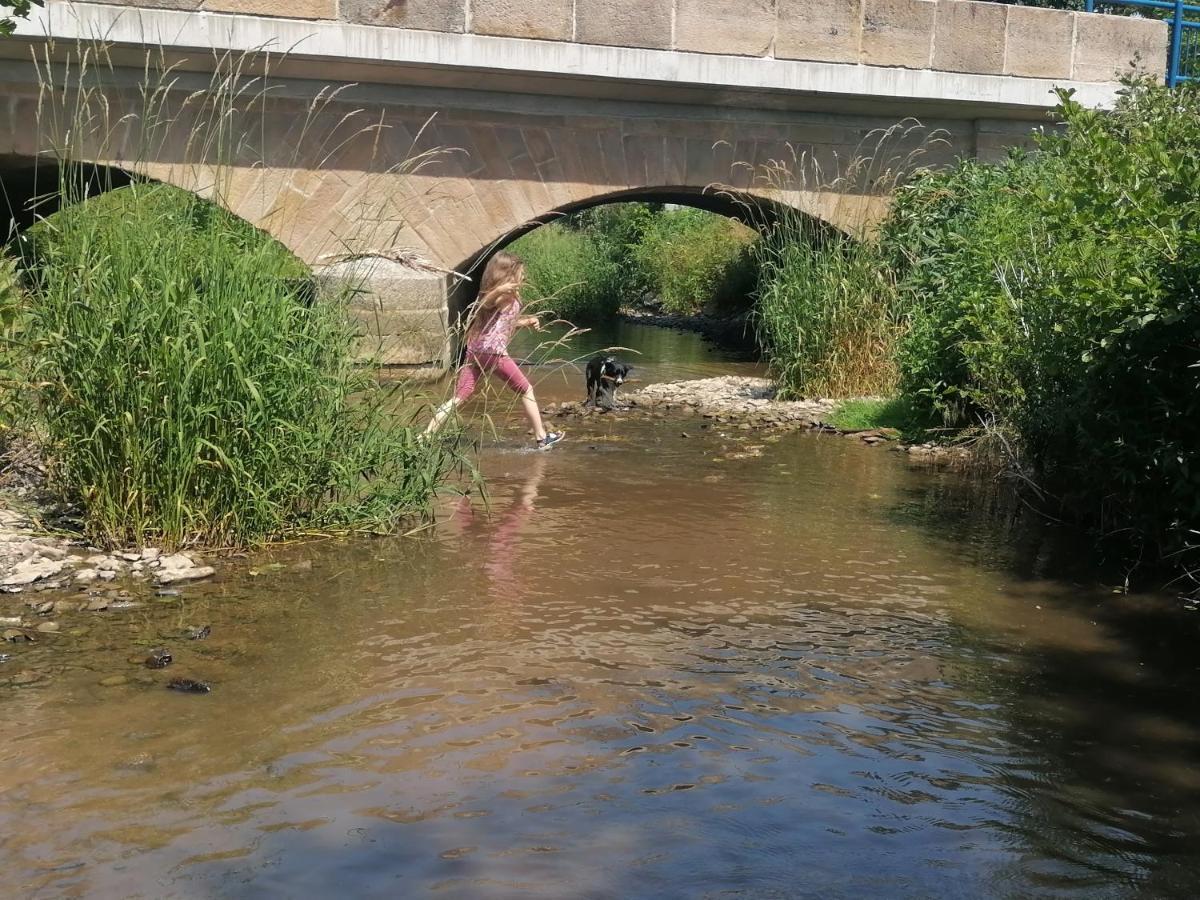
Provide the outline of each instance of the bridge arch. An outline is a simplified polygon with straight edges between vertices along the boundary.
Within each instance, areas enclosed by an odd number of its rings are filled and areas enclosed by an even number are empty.
[[[849,219],[842,218],[840,227],[804,208],[790,207],[777,198],[728,187],[706,186],[664,185],[662,186],[634,188],[598,194],[550,211],[518,224],[454,268],[456,275],[449,296],[450,322],[462,325],[477,295],[480,275],[489,260],[497,253],[509,247],[519,239],[541,227],[578,213],[604,206],[628,203],[661,203],[697,209],[732,219],[760,232],[771,228],[785,215],[800,215],[809,220],[814,235],[853,232]]]

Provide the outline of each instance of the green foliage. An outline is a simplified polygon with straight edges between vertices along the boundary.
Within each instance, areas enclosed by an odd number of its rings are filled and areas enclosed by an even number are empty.
[[[692,209],[662,209],[646,203],[622,203],[597,207],[537,229],[514,242],[510,249],[527,262],[529,296],[564,318],[581,321],[611,316],[622,305],[650,293],[659,298],[668,313],[693,314],[708,308],[726,309],[744,303],[753,289],[755,269],[749,251],[753,232],[726,217]]]
[[[45,0],[12,0],[0,4],[0,12],[7,11],[0,19],[0,35],[11,35],[15,31],[17,18],[28,18],[34,7],[45,7]]]
[[[55,483],[82,501],[88,538],[108,546],[148,542],[239,546],[310,529],[385,527],[426,506],[451,461],[439,445],[424,446],[387,412],[389,400],[365,370],[351,364],[354,333],[341,302],[315,298],[304,267],[283,248],[228,213],[190,194],[162,185],[137,184],[65,208],[33,229],[25,248],[30,293],[29,330],[41,345],[36,359],[37,398]]]
[[[667,312],[675,314],[695,314],[706,310],[727,310],[745,306],[755,287],[756,268],[751,250],[755,235],[752,230],[732,219],[695,209],[686,208],[662,212],[649,222],[632,254],[637,270],[643,274],[649,290],[658,298]]]
[[[574,321],[594,319],[614,315],[621,301],[620,283],[621,272],[617,262],[589,232],[570,228],[560,223],[549,223],[516,240],[509,249],[525,261],[527,273],[525,296],[534,312],[548,311],[561,318]]]
[[[897,431],[907,440],[923,438],[928,430],[928,420],[924,416],[924,411],[917,407],[905,396],[880,399],[854,399],[845,401],[838,405],[829,416],[829,423],[845,431],[859,431],[889,429]]]
[[[27,398],[29,356],[25,333],[26,304],[20,283],[16,261],[7,255],[0,255],[0,450],[4,447],[24,417],[24,404]]]
[[[1040,153],[993,167],[970,163],[928,178],[901,194],[886,232],[893,247],[903,246],[902,287],[915,301],[912,327],[900,354],[903,387],[913,402],[957,424],[995,423],[1010,430],[1044,482],[1076,513],[1152,552],[1168,554],[1191,545],[1200,526],[1200,139],[1200,89],[1131,85],[1111,115],[1084,109],[1064,94],[1060,111],[1066,131],[1043,140]]]
[[[890,393],[896,380],[892,349],[901,329],[903,318],[895,279],[884,261],[878,243],[833,233],[799,213],[786,217],[760,241],[756,253],[760,270],[757,310],[760,338],[784,396],[847,396]]]

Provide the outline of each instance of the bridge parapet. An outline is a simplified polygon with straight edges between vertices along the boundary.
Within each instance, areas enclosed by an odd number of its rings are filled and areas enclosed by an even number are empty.
[[[866,65],[977,74],[1103,82],[1134,71],[1159,76],[1165,71],[1167,48],[1166,26],[1161,21],[963,0],[391,0],[109,0],[118,5],[319,20],[333,20],[395,28],[694,53]]]

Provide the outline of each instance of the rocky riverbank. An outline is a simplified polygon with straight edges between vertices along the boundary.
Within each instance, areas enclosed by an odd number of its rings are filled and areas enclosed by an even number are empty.
[[[725,317],[705,315],[678,315],[649,310],[623,309],[620,314],[624,320],[635,323],[698,333],[716,344],[726,347],[749,350],[757,347],[754,332],[748,313]]]
[[[30,516],[10,508],[0,508],[0,593],[10,594],[31,593],[78,588],[120,580],[147,581],[162,586],[205,578],[214,574],[214,568],[185,553],[165,554],[153,547],[135,548],[107,554],[75,538],[43,533]]]
[[[566,418],[605,415],[684,419],[697,417],[732,425],[744,431],[760,429],[783,430],[810,430],[843,435],[868,445],[889,444],[916,460],[940,465],[966,463],[971,455],[968,449],[930,443],[902,444],[900,432],[891,428],[849,430],[839,428],[829,422],[832,412],[844,401],[825,398],[810,398],[792,401],[778,399],[777,387],[770,379],[744,376],[724,376],[712,378],[654,384],[619,397],[620,407],[609,411],[584,406],[580,401],[548,405],[544,411],[549,417]]]
[[[777,399],[777,389],[769,379],[741,376],[723,376],[713,378],[654,384],[619,397],[620,407],[610,412],[585,406],[580,402],[551,403],[544,411],[549,415],[559,417],[575,417],[593,415],[647,415],[660,418],[669,416],[688,417],[698,416],[722,422],[733,422],[752,427],[801,428],[830,428],[824,422],[839,401],[822,398],[789,401]]]

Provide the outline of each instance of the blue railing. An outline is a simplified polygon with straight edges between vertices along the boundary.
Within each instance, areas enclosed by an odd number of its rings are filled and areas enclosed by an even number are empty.
[[[1179,0],[1098,0],[1086,0],[1086,11],[1095,12],[1097,6],[1108,7],[1130,7],[1158,11],[1164,14],[1153,17],[1166,20],[1170,25],[1170,40],[1166,78],[1168,85],[1172,87],[1184,81],[1200,80],[1200,5],[1187,4]]]

